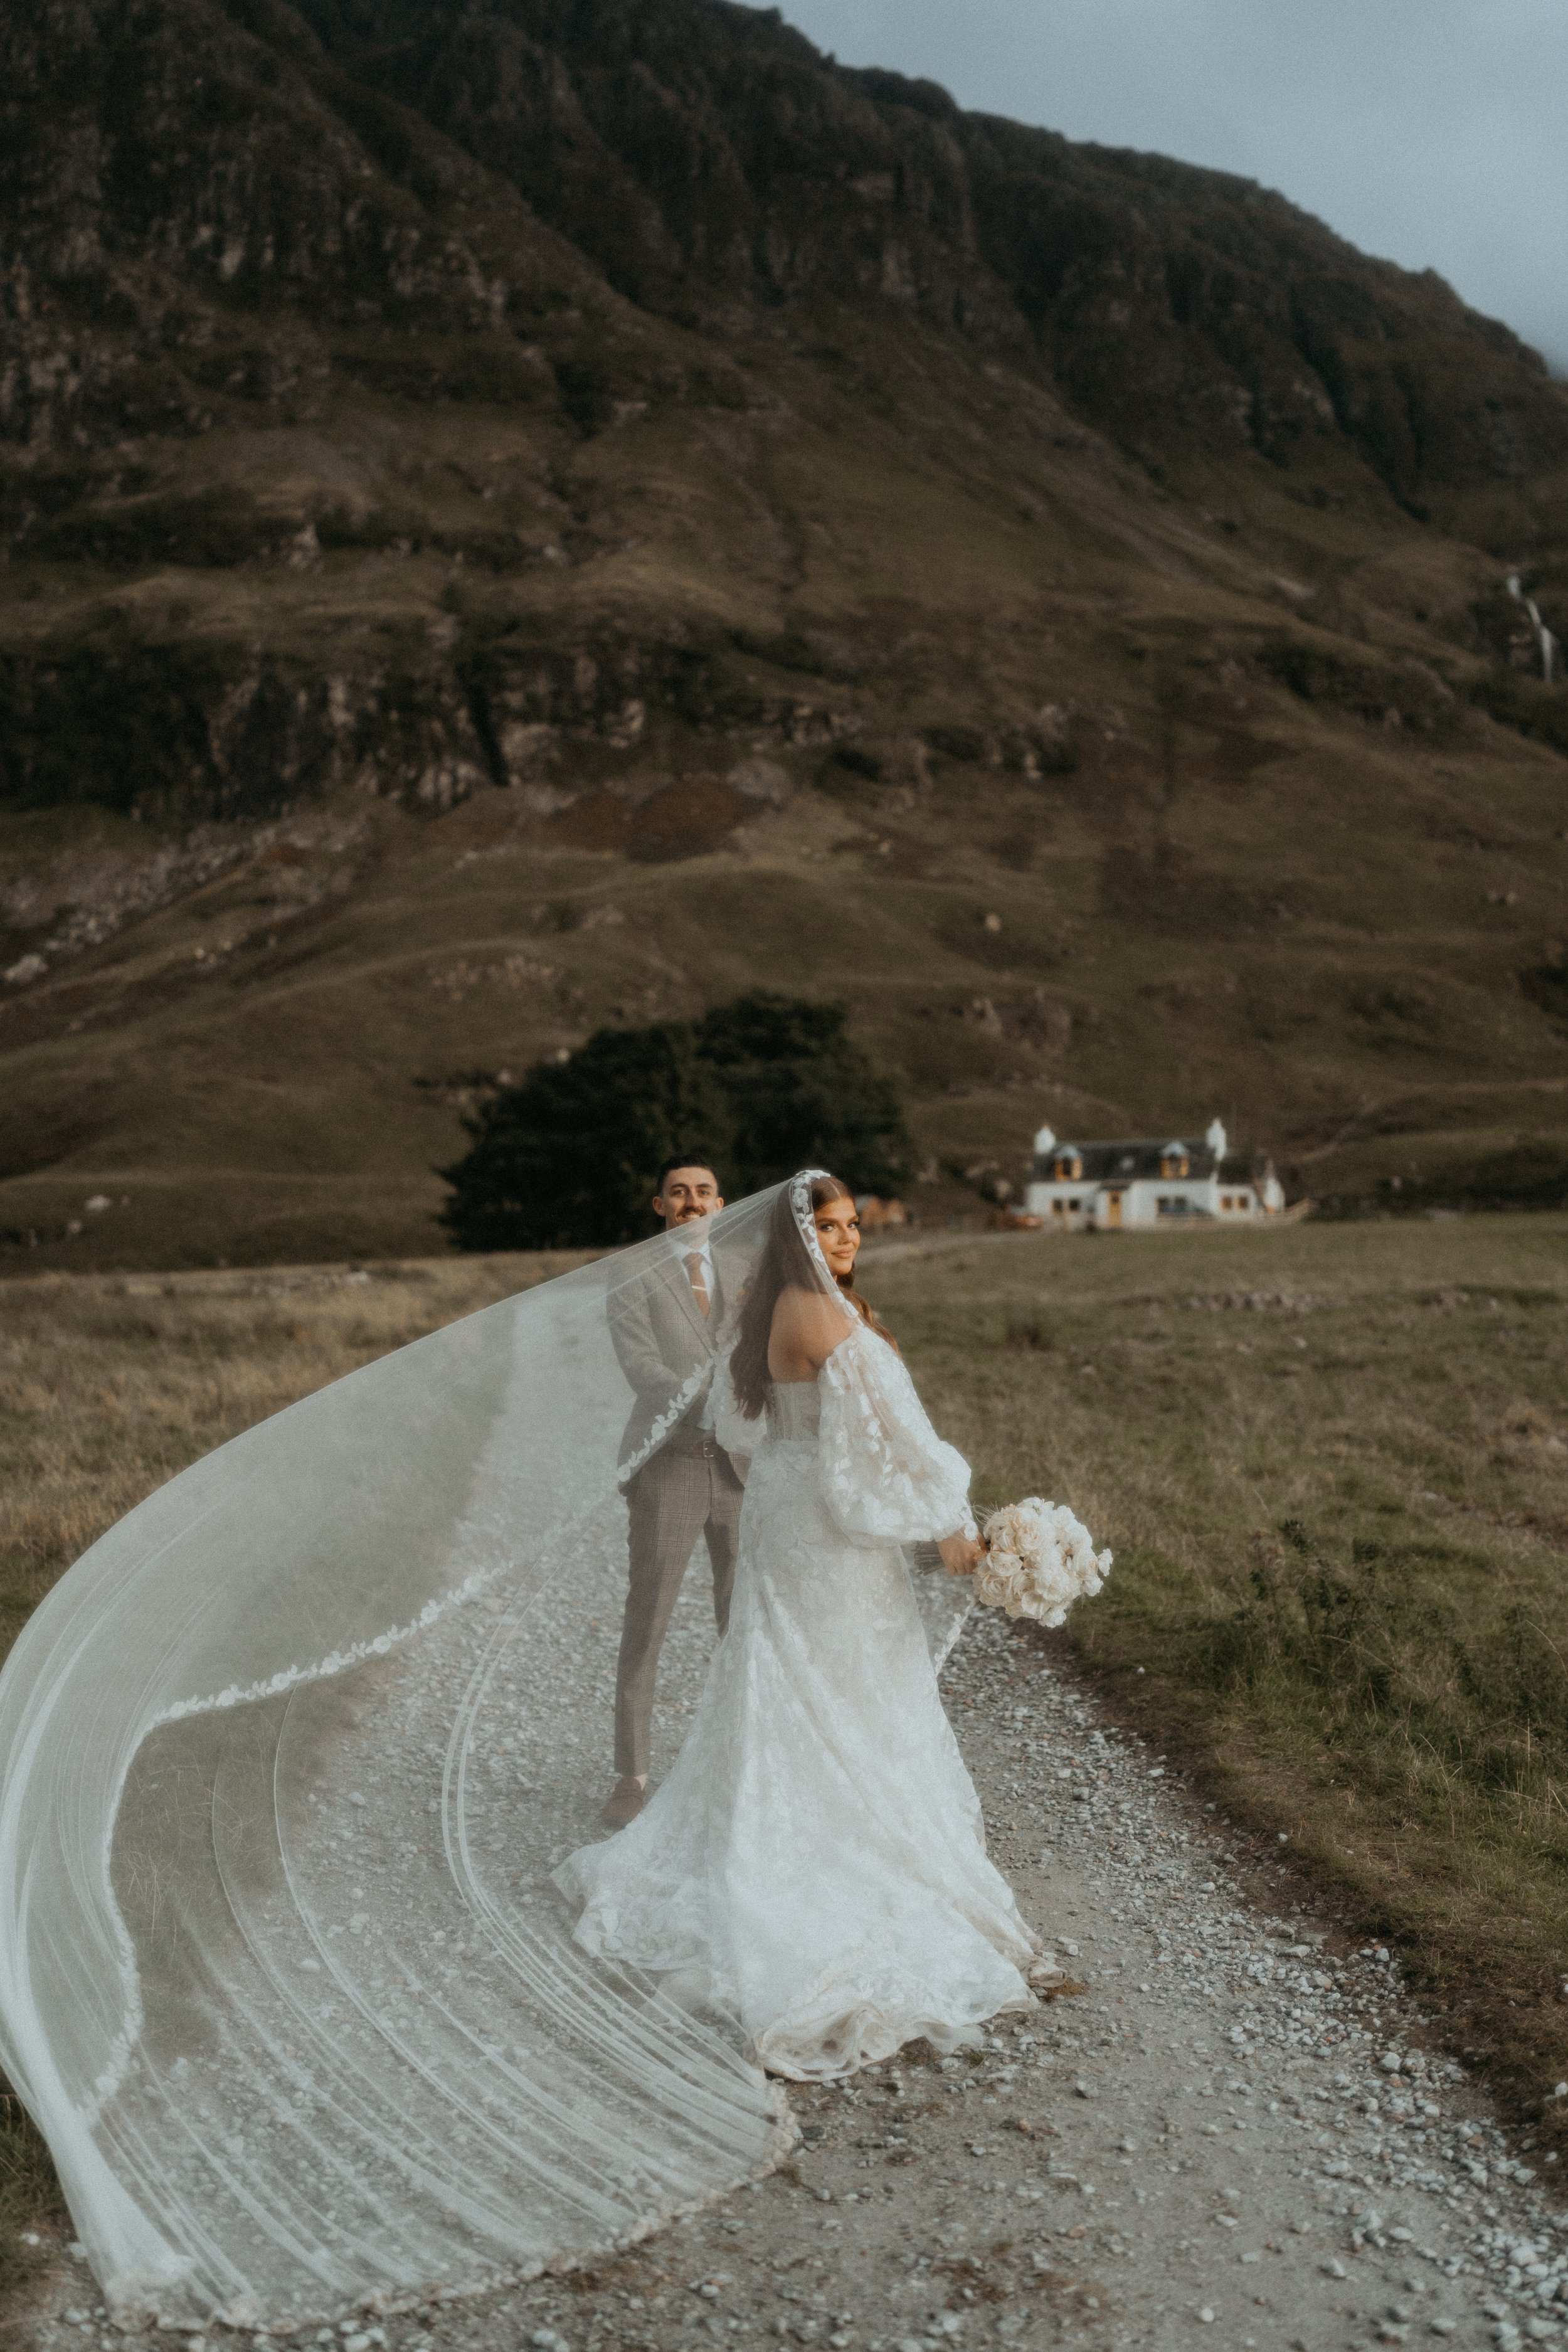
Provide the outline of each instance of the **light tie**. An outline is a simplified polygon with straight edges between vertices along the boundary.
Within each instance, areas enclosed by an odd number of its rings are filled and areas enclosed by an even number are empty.
[[[703,1318],[707,1319],[710,1313],[710,1298],[705,1277],[704,1264],[701,1254],[694,1251],[688,1254],[687,1262],[689,1276],[695,1300]]]

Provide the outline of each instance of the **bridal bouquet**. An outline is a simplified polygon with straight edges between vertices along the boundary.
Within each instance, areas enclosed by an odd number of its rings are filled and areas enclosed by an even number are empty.
[[[1050,1627],[1060,1626],[1073,1601],[1099,1592],[1112,1564],[1110,1551],[1096,1552],[1089,1531],[1068,1508],[1037,1497],[1028,1497],[991,1513],[981,1533],[984,1552],[973,1573],[973,1592],[982,1604],[1002,1607],[1009,1617],[1032,1619]]]

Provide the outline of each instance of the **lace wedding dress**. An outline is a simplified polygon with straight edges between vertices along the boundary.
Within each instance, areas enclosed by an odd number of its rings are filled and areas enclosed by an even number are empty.
[[[945,2050],[996,2012],[1033,2005],[1026,1977],[1038,1947],[984,1849],[980,1807],[941,1701],[924,1628],[901,1546],[969,1527],[966,1465],[933,1433],[901,1362],[885,1340],[860,1325],[834,1350],[817,1381],[772,1386],[763,1430],[721,1414],[726,1445],[756,1445],[748,1479],[729,1633],[716,1650],[699,1711],[668,1778],[628,1829],[574,1854],[555,1882],[582,1908],[575,1937],[590,1953],[654,1972],[686,2002],[738,2021],[752,2056],[770,2072],[795,2079],[844,2075],[921,2035]]]

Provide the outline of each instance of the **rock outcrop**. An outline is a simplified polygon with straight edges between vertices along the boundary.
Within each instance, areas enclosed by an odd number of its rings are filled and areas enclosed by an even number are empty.
[[[1568,404],[1515,334],[1468,310],[1441,279],[1371,260],[1279,196],[1242,179],[1150,156],[1087,146],[999,119],[966,114],[933,84],[833,66],[773,15],[710,0],[516,1],[452,12],[428,0],[300,0],[301,12],[344,68],[402,100],[528,199],[636,303],[721,334],[795,303],[889,303],[982,346],[1043,365],[1077,410],[1129,447],[1155,457],[1245,446],[1283,464],[1341,440],[1411,506],[1480,482],[1530,477],[1568,457]]]

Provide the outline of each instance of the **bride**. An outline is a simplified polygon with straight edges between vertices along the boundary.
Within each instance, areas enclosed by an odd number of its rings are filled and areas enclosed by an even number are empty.
[[[1026,2006],[1036,1944],[983,1847],[979,1807],[944,1718],[903,1545],[932,1538],[956,1576],[976,1558],[964,1464],[932,1433],[896,1348],[852,1288],[858,1228],[845,1188],[816,1171],[721,1211],[711,1227],[740,1314],[719,1438],[752,1456],[731,1625],[710,1662],[699,1607],[676,1613],[664,1654],[662,1786],[632,1827],[597,1845],[596,1763],[614,1704],[627,1528],[616,1473],[628,1388],[612,1336],[668,1249],[663,1237],[598,1259],[373,1361],[193,1464],[107,1531],[44,1598],[0,1673],[0,2064],[44,2133],[107,2305],[121,2322],[289,2329],[363,2306],[405,2308],[602,2253],[777,2165],[796,2136],[775,2076],[838,2076],[920,2035],[948,2045],[995,2011]],[[706,1361],[668,1404],[674,1422],[694,1403]]]
[[[765,1251],[741,1311],[720,1427],[728,1452],[751,1455],[730,1628],[716,1652],[698,1715],[662,1790],[626,1830],[573,1855],[554,1876],[582,1908],[574,1934],[587,1951],[679,1979],[684,1997],[737,2019],[753,2057],[772,2073],[797,2079],[846,2074],[921,2035],[943,2050],[994,2013],[1033,2004],[1026,1978],[1038,1949],[1005,1883],[985,1857],[979,1804],[943,1709],[901,1545],[935,1539],[950,1575],[968,1575],[978,1556],[965,1463],[933,1433],[889,1336],[852,1286],[860,1225],[847,1186],[821,1173],[781,1189],[772,1211]]]

